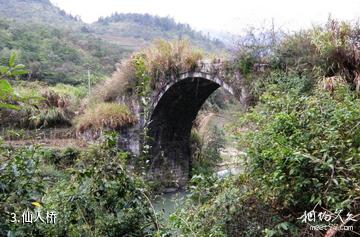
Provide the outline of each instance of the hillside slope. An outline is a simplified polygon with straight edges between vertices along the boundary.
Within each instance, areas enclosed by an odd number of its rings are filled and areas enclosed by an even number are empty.
[[[200,32],[193,30],[188,24],[176,23],[174,19],[169,17],[165,17],[153,16],[148,14],[126,13],[116,13],[109,17],[101,18],[90,26],[91,30],[98,36],[118,44],[136,49],[138,49],[147,45],[158,38],[162,38],[167,40],[182,39],[187,39],[199,47],[207,51],[217,51],[224,48],[224,44],[220,41],[216,39],[212,39],[208,36],[206,36]]]
[[[90,67],[92,76],[95,81],[108,76],[116,69],[115,64],[132,52],[147,46],[157,39],[162,38],[167,40],[186,39],[204,50],[213,52],[224,48],[223,44],[217,40],[213,40],[199,32],[192,30],[189,25],[177,23],[171,18],[152,16],[148,14],[114,14],[110,17],[102,18],[92,24],[86,24],[78,17],[72,16],[54,5],[48,0],[0,0],[0,58],[8,58],[10,51],[17,50],[19,62],[28,66],[30,70],[29,79],[44,81],[53,84],[59,83],[74,84],[82,84],[87,82],[87,71]]]
[[[87,81],[87,69],[90,68],[95,79],[111,74],[115,69],[115,65],[119,60],[131,51],[122,48],[122,47],[107,42],[89,33],[58,28],[48,25],[20,23],[12,21],[4,20],[0,18],[0,58],[8,58],[11,51],[16,51],[18,56],[19,62],[24,64],[29,68],[30,72],[27,79],[45,81],[54,84],[54,83],[79,84]]]
[[[35,23],[39,23],[51,25],[58,27],[77,27],[81,26],[85,24],[80,19],[69,14],[59,8],[55,6],[48,0],[0,0],[0,15],[2,18],[13,19],[20,22]]]

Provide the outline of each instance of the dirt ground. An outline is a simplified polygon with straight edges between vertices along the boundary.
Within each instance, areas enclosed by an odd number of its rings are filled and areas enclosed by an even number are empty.
[[[4,143],[15,147],[19,147],[33,145],[40,145],[44,147],[54,148],[58,148],[59,149],[69,147],[86,148],[89,144],[81,140],[77,139],[42,139],[38,140],[32,139],[34,140],[22,140],[8,141],[4,141]]]

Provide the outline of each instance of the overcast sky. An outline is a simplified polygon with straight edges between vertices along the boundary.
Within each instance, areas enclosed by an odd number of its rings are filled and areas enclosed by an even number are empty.
[[[245,28],[249,26],[258,26],[264,24],[270,24],[272,18],[274,19],[275,25],[279,27],[290,29],[296,29],[308,27],[312,24],[325,22],[330,14],[335,18],[343,20],[357,20],[360,15],[360,0],[251,0],[179,0],[175,1],[171,0],[66,0],[50,0],[57,6],[72,14],[81,16],[82,20],[89,23],[95,21],[101,16],[107,16],[114,12],[127,13],[148,13],[161,16],[171,16],[178,22],[187,23],[198,30],[217,32],[230,32],[235,34],[240,32]]]

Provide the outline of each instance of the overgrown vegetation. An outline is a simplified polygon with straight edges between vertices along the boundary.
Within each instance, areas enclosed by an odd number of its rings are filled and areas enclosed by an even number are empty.
[[[208,133],[206,134],[200,135],[196,129],[193,129],[191,135],[190,139],[192,159],[192,175],[210,175],[214,173],[217,164],[219,164],[222,159],[220,154],[220,150],[224,147],[225,143],[224,138],[224,134],[217,126],[213,126],[208,128]]]
[[[70,102],[74,107],[75,101],[70,96],[65,94],[62,96],[50,89],[45,90],[41,87],[35,85],[35,88],[43,90],[42,94],[39,90],[32,91],[29,87],[24,90],[20,87],[15,87],[15,92],[21,92],[19,93],[20,98],[27,98],[28,103],[16,103],[19,109],[15,111],[8,108],[3,110],[0,116],[2,122],[2,126],[7,127],[32,129],[39,128],[66,127],[71,126],[75,108],[70,108]]]
[[[158,224],[145,190],[145,186],[140,178],[129,174],[125,169],[127,154],[115,149],[116,138],[111,134],[103,144],[83,152],[70,149],[63,151],[60,162],[51,150],[37,147],[28,147],[17,149],[1,145],[0,150],[1,163],[0,184],[0,232],[2,236],[119,236],[152,236],[158,229]],[[22,214],[26,210],[33,212],[38,211],[46,218],[46,211],[53,211],[58,214],[56,224],[50,224],[44,223],[40,220],[32,224],[10,223],[14,212],[19,220]]]
[[[91,130],[97,132],[108,129],[118,129],[124,126],[132,126],[137,120],[130,112],[126,105],[115,103],[100,103],[86,109],[85,113],[79,116],[76,120],[76,126],[77,130],[81,133],[85,132],[87,130]]]
[[[220,178],[216,174],[216,165],[221,159],[220,150],[224,145],[224,133],[218,129],[205,140],[194,130],[191,136],[194,169],[185,204],[170,216],[171,226],[164,227],[152,207],[145,182],[134,173],[132,157],[116,148],[118,137],[105,135],[104,143],[81,151],[75,148],[59,150],[34,146],[18,148],[4,145],[0,137],[0,236],[170,236],[174,228],[177,235],[190,236],[333,236],[353,236],[354,232],[341,232],[334,229],[313,231],[300,219],[304,212],[314,211],[334,214],[343,209],[343,218],[349,213],[359,220],[360,175],[360,81],[359,26],[330,19],[326,25],[290,34],[275,31],[251,32],[240,40],[232,61],[225,63],[230,75],[239,74],[232,79],[235,87],[241,81],[253,103],[231,127],[239,149],[245,153],[243,173]],[[99,81],[111,71],[116,61],[128,51],[118,45],[107,43],[94,36],[104,30],[108,37],[117,29],[132,29],[126,37],[142,38],[156,27],[147,40],[170,29],[200,39],[204,39],[187,26],[175,23],[172,19],[133,14],[116,14],[93,25],[65,29],[40,25],[21,24],[0,20],[0,54],[5,58],[0,67],[0,107],[2,126],[7,120],[18,127],[35,128],[70,126],[75,114],[80,114],[75,120],[77,131],[84,134],[89,130],[98,134],[136,124],[137,118],[132,114],[135,106],[141,107],[140,113],[146,114],[152,92],[162,87],[181,72],[196,69],[198,61],[204,59],[204,53],[191,47],[189,41],[184,40],[169,42],[160,39],[151,47],[134,54],[120,65],[112,78],[100,83],[85,102],[79,103],[88,92],[83,85],[57,84],[43,90],[48,84],[22,83],[14,79],[27,77],[51,83],[83,84],[87,76],[84,72],[91,66]],[[52,225],[39,222],[27,225],[11,223],[13,212],[19,218],[25,210],[56,211],[59,215],[57,223]],[[223,109],[225,95],[211,97],[212,103],[204,108]],[[350,220],[345,224],[354,226],[354,231],[359,233],[358,222]],[[22,131],[8,130],[9,136],[23,136]],[[14,49],[19,56],[19,61],[29,65],[29,72],[22,64],[17,64]],[[135,97],[140,104],[124,106]],[[146,30],[135,27],[139,22],[147,25]],[[51,8],[47,0],[32,0],[38,4],[45,3]],[[342,224],[339,219],[331,224],[338,226]],[[64,15],[68,21],[80,21]]]
[[[230,67],[239,70],[245,79],[250,92],[253,97],[258,98],[267,88],[269,84],[275,83],[273,79],[277,80],[278,77],[271,75],[278,73],[284,73],[287,75],[294,75],[299,77],[299,83],[304,78],[310,78],[309,85],[314,84],[326,77],[340,76],[350,84],[355,89],[359,90],[359,80],[358,73],[360,68],[358,40],[359,34],[359,25],[329,19],[325,25],[321,26],[315,26],[311,29],[289,34],[273,30],[269,31],[261,28],[259,32],[255,30],[251,31],[238,41],[238,49],[235,54],[235,63]]]
[[[157,40],[153,46],[132,55],[129,60],[123,63],[116,73],[115,72],[112,78],[108,80],[98,89],[97,93],[101,96],[103,100],[108,101],[114,100],[119,94],[128,92],[143,97],[149,96],[149,93],[156,88],[160,87],[179,73],[185,71],[195,68],[197,65],[198,60],[202,59],[204,54],[202,52],[191,47],[189,41],[178,41],[170,42],[162,40]]]
[[[325,236],[353,236],[359,230],[356,221],[347,221],[346,225],[353,226],[355,231],[340,231],[333,228],[315,231],[308,226],[325,223],[318,220],[314,223],[302,223],[301,218],[306,211],[326,212],[334,217],[342,209],[343,222],[349,212],[358,218],[360,189],[359,176],[360,149],[359,126],[360,113],[357,75],[359,68],[357,39],[359,31],[357,26],[330,20],[326,27],[319,27],[292,35],[278,37],[278,34],[265,35],[265,41],[253,41],[238,52],[234,67],[240,70],[258,103],[247,113],[239,116],[240,120],[233,125],[235,135],[238,139],[239,148],[248,154],[243,174],[219,180],[210,175],[193,177],[192,190],[184,208],[180,208],[171,218],[175,228],[180,228],[184,236]],[[338,218],[333,224],[338,227],[343,224]]]

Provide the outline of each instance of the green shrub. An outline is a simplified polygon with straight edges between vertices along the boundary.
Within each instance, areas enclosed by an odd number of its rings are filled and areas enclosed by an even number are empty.
[[[10,223],[11,219],[11,213],[16,213],[17,219],[21,219],[21,214],[28,209],[33,211],[35,207],[32,202],[40,202],[45,192],[45,184],[40,175],[39,165],[41,158],[36,152],[37,148],[35,147],[23,148],[16,150],[4,148],[1,145],[0,150],[1,169],[0,176],[0,234],[3,236],[11,235],[24,236],[28,235],[33,236],[39,235],[39,231],[30,225],[14,224]]]
[[[143,181],[138,177],[129,175],[125,169],[127,154],[116,149],[116,137],[109,137],[102,145],[92,147],[80,153],[76,150],[68,148],[61,152],[62,159],[71,160],[74,164],[61,172],[53,166],[46,165],[44,159],[56,159],[57,153],[51,150],[44,150],[33,147],[17,149],[1,146],[0,151],[1,169],[0,176],[0,236],[146,236],[153,236],[159,228],[159,224],[150,203]],[[21,220],[22,213],[27,210],[34,212],[35,208],[39,208],[42,214],[47,211],[55,211],[57,215],[56,224],[50,224],[38,222],[28,224],[16,223],[11,223],[12,213],[16,213],[17,219]],[[74,156],[78,157],[75,162]]]
[[[41,153],[43,160],[46,164],[52,164],[56,166],[58,168],[63,168],[61,169],[67,168],[72,166],[80,156],[81,152],[76,148],[72,147],[66,147],[65,149],[61,149],[61,150],[58,149],[44,148],[39,151],[39,153]]]
[[[85,236],[148,236],[156,229],[154,221],[154,217],[145,194],[141,188],[142,182],[135,177],[130,177],[124,169],[123,165],[125,161],[122,152],[119,153],[112,147],[103,146],[101,150],[99,147],[94,147],[83,153],[75,166],[77,168],[72,171],[71,183],[65,180],[57,183],[56,187],[47,194],[44,199],[47,204],[61,213],[63,213],[63,217],[54,228],[49,229],[50,235]]]
[[[357,195],[354,191],[358,179],[359,145],[358,137],[359,129],[357,125],[360,118],[360,113],[358,105],[359,101],[354,95],[345,88],[338,88],[335,95],[320,90],[310,97],[296,97],[282,93],[267,97],[271,92],[263,96],[269,109],[269,113],[262,114],[261,118],[267,124],[263,124],[262,131],[253,135],[254,142],[250,148],[251,165],[253,173],[259,178],[259,182],[263,183],[263,189],[270,202],[272,198],[284,209],[288,208],[293,211],[307,208],[319,203],[329,210],[334,210],[338,208],[354,208],[353,198]]]
[[[234,54],[234,62],[229,66],[229,70],[236,70],[240,72],[244,78],[244,85],[257,100],[266,89],[269,84],[274,84],[270,81],[273,77],[273,73],[278,73],[288,76],[296,76],[300,78],[306,78],[310,79],[311,84],[315,84],[324,78],[338,76],[342,77],[349,84],[354,88],[359,88],[360,82],[358,77],[360,68],[360,63],[359,59],[360,52],[357,46],[359,31],[359,25],[330,19],[323,25],[315,26],[310,29],[287,34],[280,32],[273,31],[265,32],[253,32],[251,31],[240,39],[238,48]]]
[[[334,212],[341,209],[351,213],[359,213],[357,198],[360,194],[357,190],[359,186],[359,168],[360,156],[359,135],[360,129],[358,125],[360,117],[359,100],[354,93],[349,90],[347,85],[339,85],[333,93],[325,91],[321,88],[315,90],[313,95],[308,96],[301,94],[285,92],[276,86],[272,87],[261,98],[262,103],[258,105],[250,116],[251,120],[256,126],[258,131],[249,132],[245,139],[250,140],[248,144],[249,162],[249,172],[259,185],[256,189],[257,195],[266,203],[276,210],[279,216],[291,214],[287,221],[296,226],[291,235],[298,235],[307,228],[295,219],[301,216],[304,211],[314,209],[318,204],[318,211],[322,208]],[[272,230],[279,234],[288,231]]]
[[[245,114],[235,126],[248,128],[245,130],[241,129],[237,135],[240,147],[245,150],[248,155],[245,163],[244,174],[219,180],[211,180],[210,176],[195,176],[191,185],[190,197],[184,206],[172,215],[173,225],[181,230],[184,235],[201,236],[263,236],[322,236],[321,232],[309,231],[308,226],[298,219],[306,212],[314,209],[318,212],[326,210],[333,212],[343,209],[343,215],[359,213],[360,147],[360,116],[359,97],[345,84],[339,83],[331,92],[320,86],[305,94],[302,91],[303,86],[297,77],[281,80],[275,84],[269,85],[266,92],[261,96],[259,104],[249,113]],[[338,236],[347,236],[348,232],[341,232]],[[348,225],[356,226],[355,222],[349,222]],[[331,224],[340,225],[339,220]],[[299,82],[293,89],[289,87]]]
[[[20,102],[21,101],[25,99],[20,97],[15,93],[15,92],[12,86],[9,82],[8,80],[12,78],[16,78],[21,75],[27,74],[28,72],[29,71],[25,70],[25,66],[21,64],[16,64],[16,53],[12,52],[8,60],[5,65],[0,65],[0,108],[1,110],[6,109],[19,109],[19,108],[16,103]]]

